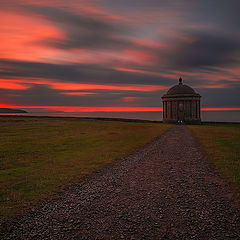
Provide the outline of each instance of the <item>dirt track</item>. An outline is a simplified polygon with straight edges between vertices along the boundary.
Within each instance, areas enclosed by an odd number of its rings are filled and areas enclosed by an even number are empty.
[[[4,239],[137,239],[225,239],[240,239],[239,210],[231,198],[232,190],[216,173],[189,130],[184,126],[175,126],[162,136],[145,146],[137,152],[106,167],[102,170],[86,178],[53,201],[45,202],[40,206],[14,222],[10,224],[4,222],[0,227],[0,236]]]

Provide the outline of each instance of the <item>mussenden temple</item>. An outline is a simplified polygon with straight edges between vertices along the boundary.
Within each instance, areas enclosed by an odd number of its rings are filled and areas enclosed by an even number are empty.
[[[197,93],[190,87],[182,83],[182,79],[180,78],[179,80],[179,84],[174,86],[168,90],[168,92],[162,96],[163,106],[163,122],[174,123],[201,124],[200,109],[200,100],[201,96]]]

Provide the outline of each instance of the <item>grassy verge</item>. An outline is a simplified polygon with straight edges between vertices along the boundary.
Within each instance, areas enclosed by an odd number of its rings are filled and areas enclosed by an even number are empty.
[[[212,161],[220,171],[222,173],[233,183],[240,189],[240,124],[207,124],[209,125],[193,126],[188,126],[192,131],[200,143],[204,148]]]
[[[77,176],[83,176],[113,161],[129,154],[141,146],[160,135],[170,127],[170,125],[149,123],[139,123],[131,122],[88,120],[72,118],[54,118],[20,117],[0,117],[0,218],[7,218],[14,215],[24,208],[36,203],[45,197],[52,194],[71,181]]]

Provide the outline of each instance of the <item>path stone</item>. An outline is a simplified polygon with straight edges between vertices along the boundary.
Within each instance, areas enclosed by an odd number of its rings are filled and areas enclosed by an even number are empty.
[[[12,223],[1,223],[0,228],[0,235],[2,239],[104,239],[216,239],[222,240],[231,239],[240,239],[239,209],[229,197],[233,194],[231,188],[218,176],[207,158],[187,127],[179,125],[173,127],[162,136],[145,146],[135,153],[110,165],[86,178],[53,201],[46,201],[37,208]]]

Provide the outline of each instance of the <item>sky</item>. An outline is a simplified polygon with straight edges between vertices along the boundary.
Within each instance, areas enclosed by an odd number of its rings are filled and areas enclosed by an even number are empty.
[[[202,97],[202,110],[240,110],[240,12],[240,0],[168,0],[53,0],[0,0],[0,108],[20,108],[29,111],[52,111],[69,113],[74,112],[121,112],[162,111],[162,105],[161,96],[172,86],[178,84],[179,76],[183,78],[184,83],[194,88]]]

